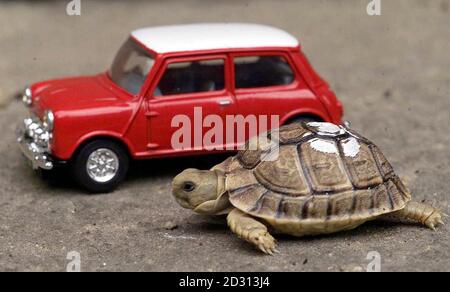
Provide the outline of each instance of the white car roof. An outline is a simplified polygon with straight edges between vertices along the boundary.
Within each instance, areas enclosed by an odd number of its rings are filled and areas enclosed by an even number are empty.
[[[190,51],[222,49],[256,48],[269,47],[297,47],[299,44],[297,39],[288,33],[280,29],[263,25],[235,23],[211,23],[207,24],[199,24],[177,25],[143,28],[132,32],[132,36],[148,48],[158,53],[164,53]]]

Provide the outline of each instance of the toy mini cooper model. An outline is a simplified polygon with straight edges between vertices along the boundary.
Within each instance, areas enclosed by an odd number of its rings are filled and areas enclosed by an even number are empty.
[[[34,84],[25,90],[23,101],[30,109],[30,117],[26,118],[20,128],[18,140],[22,151],[36,169],[51,170],[61,164],[67,163],[73,171],[74,179],[91,192],[105,192],[113,190],[124,178],[128,169],[130,159],[143,159],[205,154],[212,152],[202,147],[175,149],[170,141],[177,130],[172,119],[179,114],[194,120],[194,108],[201,108],[202,116],[214,115],[224,119],[228,116],[278,116],[280,125],[300,120],[315,120],[340,124],[343,112],[342,106],[325,81],[314,71],[301,51],[298,41],[286,32],[272,27],[250,24],[231,24],[199,24],[145,28],[134,31],[119,51],[109,71],[98,75],[47,81]],[[201,134],[205,134],[208,128],[203,128]]]

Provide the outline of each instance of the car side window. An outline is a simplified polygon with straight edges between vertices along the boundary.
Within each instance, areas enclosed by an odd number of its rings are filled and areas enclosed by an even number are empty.
[[[180,62],[170,63],[167,67],[165,72],[154,92],[154,96],[164,96],[182,94],[208,92],[223,90],[225,87],[225,59],[213,59],[215,60],[210,60],[186,62]]]
[[[284,57],[280,56],[247,56],[243,57],[234,57],[235,75],[235,84],[237,89],[248,88],[257,88],[292,84],[294,80],[294,74],[292,69]]]

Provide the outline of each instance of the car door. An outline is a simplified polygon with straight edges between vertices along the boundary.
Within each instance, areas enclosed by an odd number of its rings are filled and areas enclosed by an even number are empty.
[[[297,111],[303,107],[307,108],[310,100],[314,101],[315,96],[300,76],[287,53],[280,51],[264,51],[260,52],[248,52],[236,53],[232,55],[232,67],[234,86],[234,93],[241,109],[242,115],[255,115],[259,117],[267,117],[268,122],[264,126],[270,129],[276,127],[291,113]],[[273,121],[276,117],[277,121]]]
[[[154,88],[146,99],[147,134],[148,140],[147,148],[152,152],[152,156],[180,155],[202,153],[214,150],[220,151],[226,147],[224,125],[226,116],[235,114],[237,110],[235,99],[230,90],[230,66],[227,55],[221,53],[220,55],[198,56],[167,59],[158,77],[159,81],[155,84]]]

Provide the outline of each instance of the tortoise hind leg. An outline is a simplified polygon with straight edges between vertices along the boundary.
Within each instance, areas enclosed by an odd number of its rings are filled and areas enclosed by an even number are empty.
[[[256,246],[260,250],[267,254],[272,255],[277,252],[276,247],[275,241],[268,231],[266,226],[249,215],[244,213],[237,209],[233,209],[228,215],[227,220],[228,225],[233,232],[241,238]]]
[[[435,230],[437,225],[444,225],[442,218],[443,215],[441,211],[426,204],[415,202],[409,202],[404,209],[390,214],[385,215],[382,217],[383,219],[404,220],[410,220],[421,223],[431,229]]]

